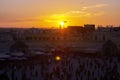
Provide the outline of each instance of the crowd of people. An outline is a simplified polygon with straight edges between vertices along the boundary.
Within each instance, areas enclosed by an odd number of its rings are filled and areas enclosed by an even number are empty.
[[[50,63],[49,66],[47,63],[47,65],[44,72],[45,80],[51,80],[49,79],[54,80],[104,80],[102,79],[109,80],[119,80],[120,78],[120,64],[119,60],[115,57],[109,58],[111,57],[107,58],[93,58],[85,57],[81,57],[75,56],[77,57],[65,57],[65,59],[57,62]]]
[[[46,64],[45,62],[41,63],[34,63],[34,61],[32,61],[28,63],[20,63],[15,64],[11,63],[2,65],[0,68],[0,80],[120,80],[120,62],[119,58],[115,57],[111,57],[97,58],[88,57],[74,56],[68,56],[64,57],[60,57],[62,58],[59,60],[49,60]]]

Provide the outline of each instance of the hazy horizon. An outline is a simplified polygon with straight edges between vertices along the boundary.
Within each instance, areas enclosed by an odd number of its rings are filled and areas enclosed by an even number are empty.
[[[64,25],[66,26],[71,25],[79,26],[77,25],[82,26],[85,24],[95,24],[96,26],[101,25],[105,26],[108,25],[118,26],[120,25],[119,20],[120,22],[120,4],[119,6],[120,0],[0,0],[0,27],[14,27],[18,28],[37,27],[44,28],[59,27],[59,22],[62,21],[66,21],[68,22]]]

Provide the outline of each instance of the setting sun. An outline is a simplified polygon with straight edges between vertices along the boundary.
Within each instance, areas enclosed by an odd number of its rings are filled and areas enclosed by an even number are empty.
[[[65,27],[64,26],[64,22],[62,20],[60,23],[61,28]]]
[[[60,21],[62,21],[64,22],[61,22],[61,26],[65,28],[69,25],[70,26],[74,25],[77,26],[82,26],[85,24],[90,23],[98,25],[106,26],[107,25],[113,25],[117,26],[120,25],[120,9],[119,11],[120,4],[119,6],[120,0],[83,0],[84,5],[79,5],[82,3],[78,0],[63,0],[65,1],[59,0],[50,0],[52,1],[46,0],[6,0],[0,0],[0,27],[10,27],[22,28],[30,28],[33,26],[39,28],[59,28],[60,26]],[[69,23],[67,22],[67,24],[63,21],[70,21],[69,22]],[[114,6],[111,6],[112,5]]]
[[[65,22],[66,23],[68,22],[66,21],[61,21],[59,22],[60,28],[66,28]]]

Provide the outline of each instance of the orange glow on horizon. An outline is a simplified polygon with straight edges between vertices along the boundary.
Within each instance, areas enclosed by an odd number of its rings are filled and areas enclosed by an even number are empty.
[[[33,27],[40,28],[59,28],[60,26],[60,21],[68,21],[67,24],[65,22],[64,27],[68,26],[82,26],[85,24],[95,24],[96,26],[101,25],[105,27],[107,25],[119,26],[120,24],[120,13],[119,6],[120,8],[119,2],[120,4],[120,0],[117,0],[113,2],[113,0],[84,0],[81,2],[85,4],[81,5],[79,4],[82,3],[78,0],[63,0],[65,1],[59,0],[54,0],[50,1],[46,0],[10,0],[6,1],[4,0],[0,0],[0,13],[1,11],[0,18],[0,27],[16,27],[29,28]],[[114,6],[111,6],[112,5]]]
[[[62,28],[64,28],[64,23],[65,25],[64,21],[62,21],[58,24],[60,24],[60,28],[64,29]]]

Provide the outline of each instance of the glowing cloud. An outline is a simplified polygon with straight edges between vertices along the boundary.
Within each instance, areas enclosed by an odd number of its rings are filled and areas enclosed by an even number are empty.
[[[105,7],[110,5],[107,4],[95,4],[97,5],[87,6],[82,7],[81,11],[82,10],[85,10],[92,9]]]

